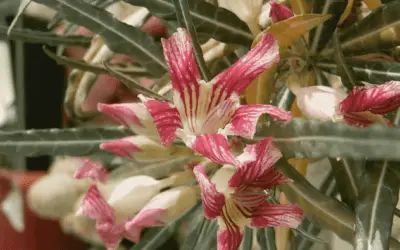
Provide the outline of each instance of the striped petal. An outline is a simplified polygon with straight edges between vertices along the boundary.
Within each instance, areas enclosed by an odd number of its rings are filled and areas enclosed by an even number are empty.
[[[170,38],[166,39],[162,39],[162,43],[165,59],[168,65],[174,90],[180,93],[182,97],[184,96],[183,92],[193,87],[198,88],[198,81],[200,80],[200,76],[198,68],[196,62],[192,45],[192,40],[189,33],[185,29],[179,28]]]
[[[224,164],[239,165],[240,163],[235,157],[232,153],[229,148],[229,144],[226,136],[221,134],[206,134],[204,135],[187,137],[181,136],[182,139],[188,147],[199,153],[205,157],[208,158],[216,163],[220,164]]]
[[[170,145],[176,137],[176,133],[177,129],[181,128],[182,126],[178,110],[174,107],[173,107],[167,102],[160,101],[147,98],[141,95],[138,96],[142,101],[150,113],[153,118],[154,122],[155,123],[163,145],[166,146]]]
[[[80,162],[74,174],[74,178],[79,179],[89,178],[93,180],[94,181],[98,181],[103,182],[107,180],[108,176],[107,170],[106,170],[101,162],[90,160],[92,159],[86,158],[82,158],[77,160]]]
[[[120,243],[124,235],[125,229],[123,224],[117,225],[107,221],[103,222],[104,221],[98,221],[96,224],[96,229],[100,237],[103,241],[105,246],[106,246],[107,250],[117,250]]]
[[[293,12],[287,7],[283,4],[280,4],[278,3],[274,0],[270,1],[271,8],[270,11],[270,16],[272,20],[274,23],[285,20],[293,16],[294,16]]]
[[[180,148],[173,146],[165,147],[159,143],[152,140],[145,136],[132,136],[113,141],[103,143],[100,146],[101,149],[109,151],[119,156],[144,162],[146,161],[163,160],[169,159],[175,156],[178,151],[183,153],[183,149],[179,151]]]
[[[264,34],[257,45],[244,56],[239,59],[238,61],[225,71],[221,73],[213,80],[215,91],[220,93],[221,97],[224,92],[228,98],[230,96],[234,93],[240,95],[249,84],[259,75],[268,68],[279,61],[279,46],[276,39],[271,34]]]
[[[229,135],[237,135],[245,138],[252,139],[256,131],[256,127],[259,117],[263,114],[269,114],[271,117],[276,118],[283,120],[289,120],[291,117],[290,113],[277,107],[270,105],[256,104],[251,105],[244,105],[238,108],[233,115],[229,124],[225,128],[226,133]]]
[[[232,229],[234,230],[226,230],[228,229],[222,230],[218,230],[217,234],[218,250],[237,250],[241,243],[243,238],[243,232],[237,227],[236,227]]]
[[[282,226],[295,228],[300,224],[303,218],[303,212],[301,208],[297,205],[287,204],[271,204],[267,202],[263,202],[265,203],[255,211],[254,210],[252,214],[251,227],[271,227]]]
[[[153,136],[158,138],[157,130],[152,118],[152,117],[146,108],[142,103],[132,103],[110,104],[104,104],[100,103],[98,106],[98,111],[102,112],[117,122],[126,127],[131,129],[134,133],[139,134],[144,134],[149,136]]]
[[[368,125],[380,119],[380,118],[373,115],[382,115],[394,110],[400,106],[400,82],[396,81],[391,81],[381,85],[374,85],[359,87],[355,87],[343,101],[339,105],[339,111],[343,114],[345,121],[351,124]]]
[[[229,185],[232,187],[253,187],[265,189],[273,187],[288,182],[289,180],[278,172],[273,165],[282,155],[278,148],[275,147],[272,143],[272,137],[269,137],[255,144],[247,145],[244,154],[248,154],[255,155],[255,160],[241,165],[236,172],[229,181]]]
[[[96,220],[99,222],[107,222],[114,223],[114,213],[113,209],[109,206],[100,193],[96,185],[94,183],[89,189],[86,195],[82,201],[80,207],[76,213],[77,216],[85,216]]]
[[[201,189],[201,193],[202,203],[204,210],[204,214],[207,219],[213,219],[219,216],[225,203],[225,196],[217,191],[215,184],[210,181],[206,174],[204,165],[199,165],[193,168],[194,173],[197,180],[199,184]]]

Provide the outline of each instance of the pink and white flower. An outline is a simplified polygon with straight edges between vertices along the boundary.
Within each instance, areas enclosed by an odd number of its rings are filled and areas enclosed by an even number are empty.
[[[96,181],[103,182],[107,180],[108,176],[107,170],[106,170],[101,162],[99,162],[92,160],[88,158],[78,158],[78,165],[74,173],[74,178],[79,179],[89,178],[93,181]]]
[[[379,85],[374,85],[355,87],[348,95],[336,89],[320,86],[316,86],[297,89],[296,94],[298,106],[307,117],[319,119],[324,121],[329,120],[335,120],[342,119],[347,123],[351,125],[363,126],[367,126],[373,123],[378,122],[390,125],[392,124],[382,116],[385,114],[391,112],[400,106],[400,82],[396,81],[392,81]]]
[[[168,160],[177,156],[175,155],[192,154],[186,147],[172,145],[168,147],[164,147],[161,142],[157,129],[150,114],[142,103],[123,103],[119,104],[98,104],[98,110],[109,116],[113,119],[131,130],[138,135],[127,137],[117,140],[106,142],[100,145],[101,149],[109,151],[119,156],[140,161]]]
[[[279,61],[279,45],[272,35],[265,34],[254,48],[228,69],[217,76],[210,82],[202,81],[196,63],[190,35],[183,29],[179,29],[171,38],[162,40],[164,52],[171,76],[173,91],[173,103],[155,100],[140,95],[139,97],[153,118],[163,145],[168,146],[178,137],[190,148],[220,164],[238,164],[236,159],[229,150],[229,145],[226,135],[235,135],[250,138],[254,136],[257,120],[261,115],[266,113],[275,118],[286,120],[290,119],[290,113],[273,106],[261,104],[251,105],[240,105],[239,96],[252,81],[267,68]]]
[[[218,250],[236,250],[241,243],[245,226],[258,227],[269,227],[280,226],[297,227],[302,219],[303,213],[300,207],[296,205],[286,204],[285,205],[268,203],[262,190],[279,185],[290,181],[278,172],[273,165],[281,156],[280,152],[272,143],[270,137],[255,144],[246,146],[244,153],[238,157],[241,163],[238,168],[230,165],[225,165],[215,174],[211,180],[206,176],[204,166],[199,165],[194,168],[195,175],[200,185],[205,217],[209,219],[213,219],[218,218],[219,230],[217,234],[218,242]]]
[[[270,12],[270,16],[272,20],[274,23],[285,20],[293,16],[294,16],[294,14],[291,9],[287,7],[283,4],[277,3],[276,0],[271,0],[270,3],[271,7]]]

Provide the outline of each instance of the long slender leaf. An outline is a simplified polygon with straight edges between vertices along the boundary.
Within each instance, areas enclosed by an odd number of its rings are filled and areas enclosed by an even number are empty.
[[[337,65],[337,71],[339,75],[341,78],[342,84],[350,90],[355,86],[357,85],[357,80],[354,72],[352,68],[347,66],[347,64],[345,61],[344,55],[342,51],[338,37],[338,28],[334,33],[332,38],[335,50],[334,59]]]
[[[244,231],[243,239],[240,246],[238,250],[251,250],[253,246],[253,229],[246,227]]]
[[[400,63],[394,62],[372,61],[353,59],[348,59],[344,60],[348,66],[352,68],[356,76],[359,81],[364,81],[368,82],[372,84],[381,84],[387,81],[395,80],[396,81],[400,81]],[[316,66],[321,69],[329,72],[333,74],[338,74],[336,65],[330,61],[323,61],[321,62],[317,62]]]
[[[199,1],[189,0],[188,2],[193,22],[197,32],[208,35],[216,40],[227,43],[232,43],[244,45],[250,47],[253,38],[247,25],[231,12],[223,8],[219,8],[211,4],[204,1]],[[123,0],[126,2],[133,4],[133,5],[146,7],[154,15],[166,21],[176,21],[176,14],[172,0],[154,0],[150,1],[146,0]]]
[[[400,10],[400,1],[393,1],[393,2],[383,5],[375,10],[366,17],[357,22],[344,31],[339,37],[339,38],[343,52],[347,55],[359,54],[363,52],[368,52],[373,50],[378,51],[383,49],[392,48],[400,44],[399,34],[400,32],[400,17],[398,14]],[[321,52],[321,55],[327,56],[335,52],[330,48]]]
[[[334,175],[332,171],[330,171],[330,172],[323,181],[319,189],[321,193],[327,196],[328,197],[335,197],[338,191],[336,185],[336,181],[334,177]],[[314,235],[318,235],[321,231],[320,226],[315,223],[312,223],[308,218],[304,218],[304,219],[301,224],[300,223],[299,229],[303,230],[309,234]],[[300,237],[300,234],[297,242],[298,250],[306,250],[311,249],[315,241],[309,239],[305,237]]]
[[[361,178],[365,172],[365,160],[358,160],[344,159],[338,160],[330,158],[330,161],[340,195],[342,201],[346,204],[352,209],[356,208],[355,207],[356,200],[360,193],[360,186]]]
[[[136,28],[122,22],[114,18],[111,14],[104,10],[93,6],[81,0],[34,0],[39,3],[44,4],[57,10],[62,13],[64,18],[73,23],[81,25],[102,36],[107,46],[115,52],[126,54],[132,57],[150,72],[156,76],[161,76],[167,71],[167,67],[164,61],[160,44],[156,43],[150,35]]]
[[[283,154],[286,158],[309,158],[330,157],[334,158],[338,157],[360,159],[367,157],[370,159],[376,159],[399,160],[400,156],[398,153],[400,149],[400,128],[389,128],[382,125],[373,125],[366,128],[353,127],[346,124],[327,122],[323,122],[312,120],[308,121],[296,118],[284,123],[278,122],[272,122],[260,130],[255,139],[260,140],[266,136],[273,136],[275,145],[280,148]]]
[[[276,250],[275,239],[275,232],[274,228],[261,228],[257,229],[257,240],[261,250]]]
[[[91,39],[90,37],[78,35],[67,35],[69,36],[60,35],[50,32],[37,31],[24,29],[19,29],[13,28],[8,36],[7,33],[8,27],[0,25],[0,38],[5,39],[19,40],[27,42],[32,43],[46,44],[52,46],[64,45],[71,46],[76,46],[87,47],[90,45]]]
[[[18,21],[20,17],[29,5],[30,4],[32,0],[21,0],[20,3],[18,10],[18,11],[12,21],[8,29],[7,34],[8,36],[11,32],[11,31],[14,27]]]
[[[59,56],[51,51],[46,47],[44,45],[43,49],[46,54],[60,65],[64,65],[70,68],[75,68],[83,71],[87,71],[92,72],[96,74],[109,74],[109,70],[101,64],[92,64],[85,61],[64,56]],[[113,65],[108,65],[108,67],[112,69],[121,73],[128,74],[133,74],[137,76],[148,76],[149,74],[144,68],[131,65],[123,67],[123,65],[119,64],[115,64]]]
[[[346,8],[347,4],[348,4],[348,0],[339,0],[341,1],[333,0],[327,0],[323,1],[317,0],[312,0],[312,13],[319,14],[331,14],[332,16],[330,19],[323,23],[314,30],[310,32],[310,42],[311,40],[310,49],[311,53],[316,53],[325,47],[327,43],[330,39],[339,21],[342,14]]]
[[[119,127],[113,128],[81,128],[59,129],[30,130],[22,131],[0,132],[0,154],[27,156],[52,155],[70,155],[79,156],[86,155],[100,151],[99,145],[104,142],[115,139],[117,139],[133,134],[130,130]]]
[[[281,187],[287,197],[292,203],[296,203],[300,205],[308,218],[317,223],[323,227],[332,231],[345,241],[352,242],[355,231],[355,218],[354,213],[343,204],[333,198],[329,198],[321,193],[315,188],[300,174],[283,159],[276,164],[279,171],[294,181],[292,183],[281,185]],[[391,237],[390,244],[390,249],[400,249],[400,243]]]
[[[196,211],[201,204],[201,202],[191,209],[184,215],[179,218],[173,222],[164,227],[157,227],[149,229],[147,233],[143,236],[139,242],[130,249],[133,250],[154,250],[158,248],[163,244],[173,235],[180,225]]]
[[[394,172],[391,168],[393,167],[397,167],[398,163],[390,162],[368,162],[366,168],[366,172],[359,198],[355,209],[356,215],[356,225],[354,241],[355,249],[359,250],[370,249],[378,250],[388,249],[394,214],[394,210],[397,204],[400,184]]]

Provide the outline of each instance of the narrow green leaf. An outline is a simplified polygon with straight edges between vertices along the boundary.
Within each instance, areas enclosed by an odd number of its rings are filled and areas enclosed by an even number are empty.
[[[322,86],[326,86],[331,87],[330,81],[328,79],[323,73],[322,71],[317,68],[314,67],[315,74],[316,78],[316,84]]]
[[[133,134],[130,130],[120,127],[110,127],[108,128],[80,128],[58,129],[29,130],[23,131],[0,132],[0,154],[24,156],[57,155],[64,155],[79,156],[86,155],[100,151],[99,145],[104,142],[121,138]]]
[[[348,66],[352,68],[356,76],[359,81],[364,81],[368,82],[372,84],[383,84],[384,82],[393,80],[396,81],[400,81],[400,63],[394,62],[372,61],[353,59],[348,58],[345,61]],[[333,74],[338,74],[337,69],[337,65],[330,61],[322,61],[315,63],[317,67],[325,71],[329,72]]]
[[[115,70],[108,65],[108,64],[104,62],[104,67],[108,70],[110,74],[119,80],[127,86],[131,90],[158,100],[167,101],[168,99],[163,96],[162,96],[143,86],[139,83],[135,81],[135,80],[124,74]]]
[[[173,0],[175,8],[177,14],[177,18],[180,25],[182,27],[189,31],[192,41],[196,61],[203,79],[207,82],[210,82],[212,79],[211,73],[207,67],[205,62],[200,44],[199,44],[196,31],[192,21],[192,19],[187,1],[188,0]]]
[[[75,46],[88,47],[91,42],[91,38],[86,36],[78,35],[68,35],[70,36],[59,35],[52,32],[47,32],[30,30],[26,29],[19,29],[13,28],[8,36],[6,31],[10,28],[0,25],[0,37],[3,39],[19,40],[24,41],[29,43],[33,43],[46,44],[52,46],[64,45],[71,46]]]
[[[338,191],[336,187],[336,183],[333,172],[331,170],[329,173],[323,181],[319,189],[321,193],[327,196],[328,197],[335,197]],[[319,225],[310,221],[307,217],[305,218],[304,218],[298,229],[305,231],[308,235],[313,235],[317,236],[321,231],[321,229]],[[298,250],[307,250],[311,249],[315,241],[299,235],[297,242]]]
[[[253,40],[253,38],[247,25],[231,12],[223,8],[219,8],[209,3],[202,1],[188,0],[189,7],[193,22],[197,32],[208,35],[213,38],[221,42],[239,44],[249,47]],[[123,0],[133,5],[146,7],[154,15],[166,21],[176,21],[176,14],[172,0]]]
[[[276,94],[272,101],[272,103],[273,105],[285,110],[290,110],[295,98],[295,96],[290,90],[287,86],[288,85],[283,85],[279,91]]]
[[[276,164],[276,166],[281,173],[294,181],[291,183],[280,186],[289,200],[293,203],[299,204],[308,218],[322,226],[322,227],[331,231],[344,240],[351,243],[355,232],[355,215],[349,208],[334,198],[328,197],[321,193],[300,174],[283,159]],[[390,244],[391,249],[400,249],[400,243],[391,237]]]
[[[383,5],[372,12],[367,16],[354,24],[340,34],[339,38],[343,52],[347,55],[361,54],[367,52],[376,51],[380,51],[383,49],[388,49],[400,45],[400,1],[395,1]],[[334,53],[333,47],[321,51],[321,56],[328,56]]]
[[[248,227],[246,227],[244,231],[243,239],[240,246],[238,250],[252,250],[253,244],[253,229]]]
[[[167,67],[164,61],[160,43],[156,43],[150,35],[136,28],[122,22],[114,18],[113,15],[104,10],[91,5],[81,0],[34,0],[39,3],[44,4],[57,10],[62,13],[64,18],[71,22],[85,27],[96,33],[100,34],[109,48],[115,52],[125,54],[130,56],[140,63],[144,67],[155,76],[161,76],[167,71]]]
[[[257,240],[261,250],[276,250],[275,239],[275,229],[273,228],[258,228],[257,231]]]
[[[348,205],[352,209],[356,208],[355,207],[356,200],[359,195],[360,191],[360,186],[361,178],[365,172],[365,160],[359,160],[343,159],[339,160],[330,158],[330,161],[340,195],[341,201]]]
[[[399,163],[391,162],[367,162],[366,172],[359,198],[355,209],[356,215],[356,224],[354,242],[355,249],[380,249],[384,250],[389,248],[389,240],[391,233],[394,213],[394,209],[397,204],[400,184],[395,173],[391,168],[397,168]]]
[[[44,52],[51,58],[61,65],[64,65],[70,68],[75,68],[84,71],[92,72],[96,74],[109,74],[109,70],[101,64],[95,64],[89,63],[83,60],[71,58],[66,56],[59,56],[51,51],[44,45],[43,48]],[[128,74],[132,74],[138,76],[149,76],[149,74],[144,68],[135,66],[130,64],[125,64],[117,63],[119,64],[108,65],[108,67],[112,69],[121,73]]]
[[[334,46],[335,51],[334,55],[334,59],[337,65],[337,70],[338,74],[341,78],[342,83],[346,88],[350,90],[355,86],[357,86],[357,79],[354,72],[352,68],[347,66],[341,47],[338,37],[338,29],[336,29],[334,33],[332,38]]]
[[[312,13],[319,14],[331,14],[332,17],[310,32],[310,51],[315,54],[325,47],[328,41],[330,40],[333,33],[336,28],[338,22],[348,3],[348,0],[339,0],[341,1],[333,0],[328,0],[324,1],[316,0],[312,0]]]
[[[275,144],[282,152],[286,158],[309,158],[330,157],[334,158],[338,157],[358,159],[362,159],[366,157],[373,159],[400,160],[400,156],[398,153],[400,150],[400,128],[391,128],[378,124],[370,126],[366,128],[353,127],[346,124],[329,122],[324,122],[313,120],[305,120],[296,118],[284,123],[280,122],[272,122],[263,127],[256,136],[255,140],[260,140],[268,136],[274,136],[273,140]]]
[[[174,222],[170,223],[164,227],[155,227],[150,229],[146,232],[138,243],[131,248],[131,250],[154,250],[162,246],[176,231],[183,222],[191,216],[197,210],[200,205],[201,207],[201,201],[187,212],[187,213],[176,220]]]
[[[11,31],[14,27],[18,21],[20,17],[29,5],[30,4],[32,0],[21,0],[20,3],[17,14],[16,14],[11,23],[8,29],[7,34],[8,35],[10,35]]]

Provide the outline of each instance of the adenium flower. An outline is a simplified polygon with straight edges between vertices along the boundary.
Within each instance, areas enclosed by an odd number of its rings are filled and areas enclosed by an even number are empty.
[[[131,233],[134,237],[133,241],[137,243],[140,239],[140,235],[143,228],[158,226],[163,226],[174,221],[191,209],[198,201],[200,197],[198,187],[192,186],[182,186],[173,188],[163,192],[154,197],[133,219],[125,224],[125,229]]]
[[[230,165],[225,165],[215,174],[211,180],[206,176],[204,166],[199,165],[194,168],[195,175],[200,185],[205,216],[208,220],[218,218],[219,228],[217,235],[218,243],[218,250],[236,250],[239,246],[242,240],[245,226],[258,227],[271,227],[280,226],[297,227],[302,219],[303,213],[300,207],[296,205],[286,204],[271,204],[266,201],[266,195],[262,192],[277,185],[289,182],[289,180],[278,172],[273,165],[281,156],[280,151],[271,143],[271,137],[252,145],[247,145],[243,154],[238,157],[241,164],[238,168]]]
[[[391,124],[383,115],[393,111],[400,106],[400,82],[396,81],[391,81],[380,85],[373,85],[356,87],[347,95],[342,91],[328,87],[321,86],[317,86],[302,88],[295,90],[298,105],[302,112],[309,118],[319,119],[323,121],[332,120],[343,120],[350,125],[367,126],[373,123],[378,122],[384,123],[389,125]]]
[[[184,29],[179,29],[171,38],[162,40],[165,55],[171,77],[173,92],[173,104],[168,102],[155,100],[138,95],[152,116],[164,146],[170,145],[178,136],[188,147],[219,164],[230,164],[237,165],[238,161],[229,150],[229,145],[226,135],[236,135],[251,139],[254,135],[257,121],[260,115],[266,113],[275,118],[286,120],[290,119],[290,113],[273,106],[261,104],[247,105],[240,105],[239,96],[252,81],[267,68],[279,61],[279,48],[277,42],[272,35],[265,34],[254,48],[228,69],[217,76],[209,82],[202,81],[195,60],[190,34]]]
[[[126,127],[131,129],[138,136],[131,136],[101,144],[100,148],[111,152],[122,157],[133,159],[140,161],[155,160],[165,160],[176,157],[178,155],[191,154],[191,152],[185,147],[174,145],[165,148],[162,144],[152,117],[146,108],[142,103],[100,104],[98,106],[98,110],[109,116],[113,119]]]
[[[270,16],[272,20],[274,23],[285,20],[293,16],[294,16],[294,14],[291,9],[290,9],[283,4],[277,3],[276,0],[271,0],[270,3],[271,6],[270,11]]]

